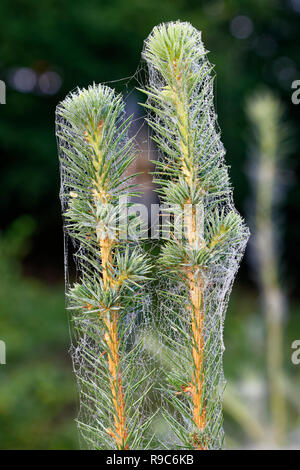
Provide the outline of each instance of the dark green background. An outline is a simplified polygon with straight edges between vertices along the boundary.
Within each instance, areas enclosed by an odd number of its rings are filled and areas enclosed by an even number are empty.
[[[300,260],[299,239],[299,214],[300,192],[296,179],[299,168],[299,108],[291,103],[291,82],[300,78],[299,52],[300,28],[300,1],[258,0],[228,1],[156,0],[46,0],[39,2],[32,0],[2,0],[0,7],[0,78],[7,83],[7,104],[0,107],[1,190],[0,207],[1,249],[0,338],[7,342],[7,366],[1,366],[0,405],[0,448],[69,448],[78,446],[72,420],[75,414],[75,394],[71,368],[67,353],[68,343],[67,323],[63,308],[63,255],[58,163],[56,148],[54,115],[56,105],[76,86],[85,87],[94,82],[103,82],[132,77],[113,84],[136,102],[142,98],[134,92],[136,69],[139,81],[145,78],[144,66],[140,64],[143,41],[155,25],[168,20],[186,20],[202,31],[210,61],[216,65],[216,106],[232,180],[236,205],[246,217],[251,194],[246,172],[248,131],[244,109],[245,99],[256,88],[266,85],[279,94],[287,108],[286,118],[294,129],[294,150],[286,162],[285,183],[289,184],[287,197],[283,200],[279,219],[282,238],[281,251],[281,274],[286,290],[297,303],[297,279]],[[230,307],[226,333],[230,339],[225,367],[231,375],[248,363],[263,368],[263,346],[259,349],[256,339],[248,341],[246,324],[258,322],[261,328],[258,297],[248,264],[244,261]],[[42,94],[38,87],[28,93],[21,93],[9,84],[12,71],[21,67],[32,68],[38,76],[48,70],[57,72],[62,80],[62,87],[52,96]],[[246,39],[239,39],[233,36],[230,29],[231,20],[238,15],[247,15],[253,23],[253,31]],[[228,422],[234,431],[236,424]]]

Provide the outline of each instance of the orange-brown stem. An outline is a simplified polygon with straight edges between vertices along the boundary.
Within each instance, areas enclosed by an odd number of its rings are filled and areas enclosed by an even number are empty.
[[[118,313],[115,311],[108,311],[104,320],[106,331],[104,336],[107,346],[108,364],[110,375],[110,384],[114,413],[114,430],[108,429],[107,432],[115,439],[118,450],[128,449],[127,442],[127,433],[124,396],[120,366],[118,327]],[[113,279],[111,273],[112,253],[111,255],[112,245],[112,241],[108,238],[102,238],[99,243],[100,246],[104,288],[107,289],[108,287],[113,285]]]
[[[204,391],[204,322],[203,299],[203,284],[199,274],[197,276],[191,268],[187,273],[189,287],[191,306],[192,355],[193,361],[193,374],[190,386],[190,390],[193,406],[193,419],[196,427],[200,432],[204,430],[206,423],[206,415]],[[200,234],[197,233],[196,216],[194,207],[189,207],[188,213],[186,218],[187,236],[188,241],[191,248],[196,247],[201,244]],[[196,450],[205,450],[206,446],[195,438],[194,443]]]
[[[191,269],[186,272],[188,281],[191,305],[192,359],[193,357],[193,373],[191,382],[187,388],[191,394],[193,406],[193,419],[196,427],[201,433],[204,429],[206,424],[206,415],[204,391],[204,322],[203,299],[203,285],[199,275],[196,275],[194,271]],[[189,137],[188,104],[184,97],[184,93],[181,86],[181,74],[177,67],[177,60],[173,60],[173,66],[174,74],[177,84],[173,89],[173,100],[177,113],[180,118],[179,123],[179,127],[182,138],[180,143],[182,170],[184,177],[190,187],[196,179],[196,169],[195,164],[190,157],[192,149]],[[186,235],[190,249],[198,249],[203,242],[201,238],[202,234],[198,232],[195,208],[191,204],[191,200],[185,202],[189,205],[185,219]],[[193,442],[195,449],[200,450],[206,449],[206,445],[195,435]],[[178,95],[176,89],[181,89]]]
[[[124,395],[122,383],[122,379],[120,369],[119,343],[118,334],[118,316],[117,312],[109,312],[108,317],[105,321],[106,331],[105,336],[108,352],[108,363],[110,375],[110,383],[114,412],[114,431],[108,430],[107,432],[115,439],[118,450],[128,449],[127,442],[127,434]]]
[[[110,386],[112,398],[114,421],[114,429],[106,429],[107,433],[115,439],[118,450],[128,449],[127,442],[127,433],[125,409],[125,404],[120,364],[118,329],[118,312],[108,309],[102,317],[105,325],[105,332],[104,336],[107,347],[108,366],[110,375]],[[110,196],[99,174],[99,170],[103,161],[102,144],[101,140],[103,137],[102,133],[104,121],[100,120],[94,133],[94,135],[90,134],[88,129],[84,132],[86,142],[90,144],[93,150],[92,159],[93,166],[96,173],[95,179],[93,181],[93,188],[92,192],[95,200],[99,199],[104,204],[109,202]],[[102,279],[105,290],[114,285],[114,281],[111,270],[112,262],[112,250],[114,242],[108,237],[100,237],[99,244],[102,268]]]
[[[192,348],[193,366],[193,373],[191,385],[191,393],[193,405],[193,418],[196,428],[203,432],[206,424],[206,412],[204,404],[204,399],[203,395],[204,391],[204,317],[202,297],[202,288],[201,284],[194,274],[190,272],[189,279],[189,283],[191,302],[192,306],[191,311]],[[197,449],[204,450],[205,447],[197,445]]]
[[[107,237],[108,238],[101,238],[99,243],[100,247],[101,256],[102,270],[102,277],[105,290],[110,285],[112,281],[110,273],[110,268],[112,261],[112,256],[111,252],[112,246],[111,240]]]

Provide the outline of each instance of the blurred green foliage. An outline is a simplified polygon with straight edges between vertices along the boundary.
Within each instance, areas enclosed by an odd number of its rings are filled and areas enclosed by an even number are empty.
[[[270,416],[268,409],[268,386],[266,356],[266,335],[263,317],[261,311],[261,305],[255,290],[246,290],[240,287],[234,287],[226,316],[224,335],[224,342],[226,349],[224,355],[224,372],[227,382],[224,403],[224,422],[226,446],[230,448],[243,448],[247,447],[267,449],[275,446],[271,433]],[[287,401],[287,418],[288,428],[284,447],[299,448],[300,436],[300,404],[298,391],[300,384],[300,368],[292,363],[291,358],[292,350],[291,345],[295,337],[300,330],[300,303],[295,301],[289,307],[289,314],[284,323],[283,336],[283,369],[284,373],[283,392]]]
[[[0,289],[0,337],[6,344],[6,365],[0,365],[0,449],[17,449],[74,448],[77,444],[77,436],[74,422],[76,394],[70,359],[68,355],[68,345],[69,341],[67,321],[64,305],[64,294],[62,286],[56,287],[48,287],[37,280],[24,278],[21,273],[20,258],[29,247],[29,238],[33,224],[31,218],[23,217],[14,222],[5,233],[0,233],[0,252],[1,256],[0,271],[1,282]]]
[[[46,0],[39,2],[32,0],[2,0],[0,6],[1,25],[0,36],[0,78],[7,83],[7,104],[0,107],[1,188],[0,209],[1,213],[0,258],[0,338],[7,343],[7,365],[0,365],[0,448],[44,449],[49,448],[78,448],[78,441],[74,422],[77,406],[77,396],[68,349],[69,343],[67,317],[64,309],[62,228],[58,195],[59,177],[54,124],[55,106],[76,86],[84,87],[92,83],[128,78],[112,85],[136,101],[141,98],[134,94],[135,79],[144,80],[144,67],[133,77],[139,65],[143,42],[154,26],[160,22],[179,19],[189,21],[202,32],[205,45],[210,51],[209,60],[216,65],[216,108],[218,113],[237,205],[243,214],[249,190],[245,173],[247,124],[243,109],[245,98],[258,85],[265,84],[278,93],[287,107],[289,120],[296,129],[299,124],[299,108],[291,103],[291,82],[299,78],[299,3],[295,0],[164,0],[92,0],[88,2],[65,0]],[[227,445],[234,447],[255,440],[251,434],[256,425],[245,431],[240,407],[235,406],[237,397],[255,419],[257,413],[267,439],[265,395],[264,334],[257,293],[246,286],[235,286],[226,319],[224,365],[226,377],[234,391],[228,387],[225,403],[225,429],[227,433]],[[298,245],[300,234],[299,216],[300,186],[293,185],[284,204],[285,226],[283,265],[290,267],[284,278],[286,286],[295,290],[300,260],[300,251],[294,249]],[[289,403],[289,431],[291,441],[299,440],[299,397],[295,388],[299,382],[299,367],[292,364],[290,358],[290,345],[300,327],[298,302],[293,300],[287,322],[284,352],[284,371],[291,377],[286,390]],[[23,93],[14,86],[13,75],[22,66],[34,72],[38,84],[29,92]],[[61,88],[51,95],[43,93],[38,85],[40,77],[49,70],[57,73],[63,82]],[[233,32],[232,21],[240,15],[248,17],[251,27],[248,36],[240,40]],[[295,150],[288,164],[298,174],[300,133],[295,135]],[[240,272],[239,279],[249,277],[244,262],[244,271]],[[40,279],[52,280],[47,284]],[[25,213],[31,215],[19,218]]]

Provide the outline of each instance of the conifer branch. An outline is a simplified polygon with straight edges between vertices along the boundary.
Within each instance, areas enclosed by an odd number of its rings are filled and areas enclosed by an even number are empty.
[[[133,140],[126,137],[130,121],[124,119],[124,105],[122,99],[109,88],[101,85],[94,85],[69,95],[57,108],[57,131],[62,180],[61,195],[67,236],[71,237],[76,249],[76,259],[80,280],[67,288],[68,305],[73,313],[72,319],[76,338],[74,347],[73,360],[81,395],[81,410],[78,422],[81,433],[90,448],[114,448],[120,450],[129,449],[132,444],[137,448],[142,447],[144,423],[137,424],[140,414],[141,401],[134,392],[143,382],[143,376],[131,373],[139,354],[139,345],[135,343],[134,331],[132,326],[142,287],[146,280],[151,267],[141,249],[136,246],[129,246],[129,241],[120,235],[134,228],[138,222],[137,218],[131,218],[129,227],[123,224],[122,205],[120,198],[129,198],[135,191],[129,189],[127,169],[135,157]]]
[[[169,390],[167,401],[176,411],[176,417],[166,407],[165,414],[178,440],[178,446],[197,449],[219,448],[222,444],[221,390],[223,386],[222,361],[222,328],[229,292],[248,237],[248,232],[240,216],[233,207],[227,168],[223,163],[224,151],[216,125],[216,115],[213,108],[213,80],[211,76],[212,67],[207,60],[200,33],[187,23],[176,22],[161,25],[155,28],[146,41],[143,55],[149,66],[149,86],[143,91],[149,96],[145,106],[149,111],[149,125],[154,129],[154,139],[161,151],[161,158],[157,165],[156,178],[162,201],[166,204],[180,206],[185,216],[184,221],[185,235],[180,239],[166,240],[159,261],[171,289],[178,293],[172,301],[168,299],[165,303],[168,321],[164,338],[173,354],[173,370],[168,376]],[[170,324],[175,334],[171,335]],[[181,354],[183,344],[185,354]]]

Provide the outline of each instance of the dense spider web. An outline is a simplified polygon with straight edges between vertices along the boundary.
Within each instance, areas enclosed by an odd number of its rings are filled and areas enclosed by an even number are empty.
[[[225,385],[222,362],[224,349],[223,330],[226,311],[233,282],[246,246],[249,235],[248,230],[234,207],[232,191],[229,180],[228,169],[224,162],[225,150],[221,141],[214,104],[214,96],[212,68],[207,58],[207,52],[202,42],[201,33],[187,23],[181,23],[192,39],[196,58],[190,57],[192,73],[200,77],[190,99],[189,116],[190,132],[197,135],[194,144],[196,159],[199,164],[199,179],[209,188],[199,203],[200,210],[204,215],[197,228],[204,245],[214,222],[211,220],[229,217],[240,221],[236,232],[223,243],[221,257],[211,254],[206,267],[200,270],[203,296],[204,326],[204,391],[206,414],[206,425],[202,438],[206,448],[217,449],[222,447],[224,435],[222,424],[222,395]],[[192,406],[189,394],[174,390],[174,384],[185,385],[190,382],[192,371],[192,340],[190,318],[191,301],[186,284],[176,275],[173,281],[168,272],[166,277],[161,279],[158,286],[158,303],[155,334],[159,336],[157,353],[162,365],[162,373],[166,372],[166,382],[161,389],[163,400],[163,413],[170,426],[170,432],[164,437],[167,448],[188,446],[195,431],[195,426],[191,419],[192,413]],[[174,130],[176,126],[176,119],[170,110],[170,104],[154,99],[150,96],[147,103],[158,108],[160,112],[150,112],[150,119],[160,144],[159,161],[166,163],[164,173],[160,178],[172,179],[172,174],[168,172],[180,143],[182,136]],[[150,91],[157,97],[161,93],[165,93],[170,85],[148,57],[149,78],[148,82]],[[182,211],[176,211],[172,223],[179,233],[182,227]],[[169,185],[163,197],[164,202],[173,203]],[[172,27],[175,23],[168,23],[165,27]],[[145,50],[149,41],[150,36],[145,43]],[[181,179],[175,176],[176,183]]]
[[[84,197],[85,192],[91,195],[91,188],[86,188],[71,167],[70,159],[79,152],[72,144],[75,140],[82,139],[68,121],[61,116],[61,104],[57,107],[56,124],[57,141],[60,164],[61,184],[60,194],[64,224],[64,241],[65,279],[67,306],[69,313],[69,319],[71,343],[70,351],[80,394],[78,424],[82,446],[94,449],[114,448],[115,443],[111,435],[107,432],[113,422],[113,414],[109,408],[107,412],[101,411],[106,409],[110,391],[109,384],[109,372],[104,354],[107,346],[104,340],[104,331],[99,321],[93,316],[93,312],[83,315],[81,309],[74,309],[70,300],[70,293],[76,284],[81,283],[93,270],[97,278],[97,257],[84,242],[78,241],[69,226],[65,215],[72,197]],[[151,364],[146,359],[143,337],[143,332],[149,316],[149,295],[145,289],[142,302],[136,302],[132,301],[126,311],[120,315],[118,334],[122,339],[122,345],[120,355],[120,368],[123,372],[123,383],[124,395],[137,403],[128,418],[128,427],[135,427],[137,436],[141,431],[153,409],[152,402],[152,394],[145,392],[150,388],[152,379]],[[138,447],[145,445],[133,437],[131,441]],[[143,381],[142,388],[137,391],[134,384]],[[75,90],[69,97],[79,94],[81,90]],[[146,396],[140,403],[138,394]],[[151,443],[151,433],[146,440]],[[131,243],[132,251],[137,243]],[[80,158],[89,158],[80,153]],[[123,182],[124,189],[126,194],[126,184]],[[134,369],[128,365],[134,363]],[[119,120],[125,119],[123,114]],[[73,195],[75,186],[77,193]],[[139,411],[142,403],[143,411]],[[131,378],[134,371],[135,378]]]
[[[191,370],[191,349],[188,340],[190,336],[190,325],[187,313],[189,306],[189,299],[185,284],[179,280],[158,276],[156,280],[149,282],[144,291],[143,304],[127,312],[124,317],[122,327],[126,333],[125,341],[128,345],[141,344],[139,352],[135,357],[134,367],[140,377],[150,375],[145,388],[151,383],[153,387],[144,401],[140,423],[157,412],[148,435],[151,448],[165,448],[187,447],[175,430],[177,423],[187,430],[187,436],[193,433],[193,427],[189,419],[174,406],[170,397],[174,397],[174,390],[169,389],[168,376],[178,376],[183,382]],[[204,293],[205,329],[204,327],[206,364],[205,383],[206,408],[209,416],[206,432],[210,439],[209,448],[221,448],[223,439],[222,416],[222,394],[225,384],[222,364],[224,348],[223,339],[223,326],[231,288],[248,239],[248,231],[243,227],[238,241],[226,245],[226,256],[212,264],[205,272],[203,289]],[[95,405],[86,389],[82,384],[86,382],[93,382],[94,386],[99,386],[87,364],[88,357],[85,351],[91,351],[94,359],[102,354],[103,344],[93,340],[98,331],[93,322],[88,318],[78,326],[75,314],[71,313],[69,319],[71,342],[70,352],[72,356],[74,371],[78,381],[80,393],[80,402],[79,421],[83,447],[87,445],[87,439],[86,429],[104,426],[95,418]],[[220,137],[216,114],[213,105],[213,82],[209,73],[210,65],[205,55],[202,63],[194,63],[195,74],[204,65],[205,76],[195,90],[195,96],[206,90],[203,105],[198,113],[192,108],[191,113],[195,112],[193,124],[195,130],[199,122],[205,122],[197,143],[199,154],[205,154],[203,165],[207,163],[212,155],[219,155],[217,165],[224,169],[220,183],[228,185],[228,170],[224,163],[225,152]],[[146,63],[142,62],[133,76],[126,79],[105,83],[114,86],[122,85],[123,92],[130,111],[138,109],[134,103],[136,99],[135,88],[136,82],[143,89],[147,73],[149,83],[159,89],[166,85],[155,68],[147,69]],[[70,237],[70,233],[64,228],[65,275],[66,295],[76,280],[81,278],[85,265],[77,260],[87,254],[84,247]],[[133,119],[132,133],[136,135],[136,142],[139,153],[150,160],[154,158],[164,162],[164,152],[156,152],[150,142],[153,133],[145,123],[145,116],[138,113]],[[68,126],[57,113],[56,117],[61,178],[61,186],[60,195],[63,214],[67,210],[70,191],[70,175],[62,161],[64,149],[68,144],[60,139],[61,125]],[[235,211],[231,189],[224,194],[209,194],[204,201],[204,213],[209,213],[213,210],[227,214]],[[148,255],[156,260],[159,251],[160,241],[150,240],[147,244]],[[175,398],[181,402],[185,412],[191,413],[190,403],[183,393]],[[152,115],[151,119],[164,126],[167,133],[172,124]],[[103,448],[103,443],[90,440],[88,444],[90,448]],[[176,225],[181,223],[181,218],[175,216],[171,222]],[[205,50],[199,33],[198,48]],[[125,370],[128,363],[125,354],[122,366]],[[106,449],[112,445],[111,439],[107,436]],[[209,152],[200,152],[206,148],[209,137]],[[157,196],[153,196],[152,202],[157,202]]]

